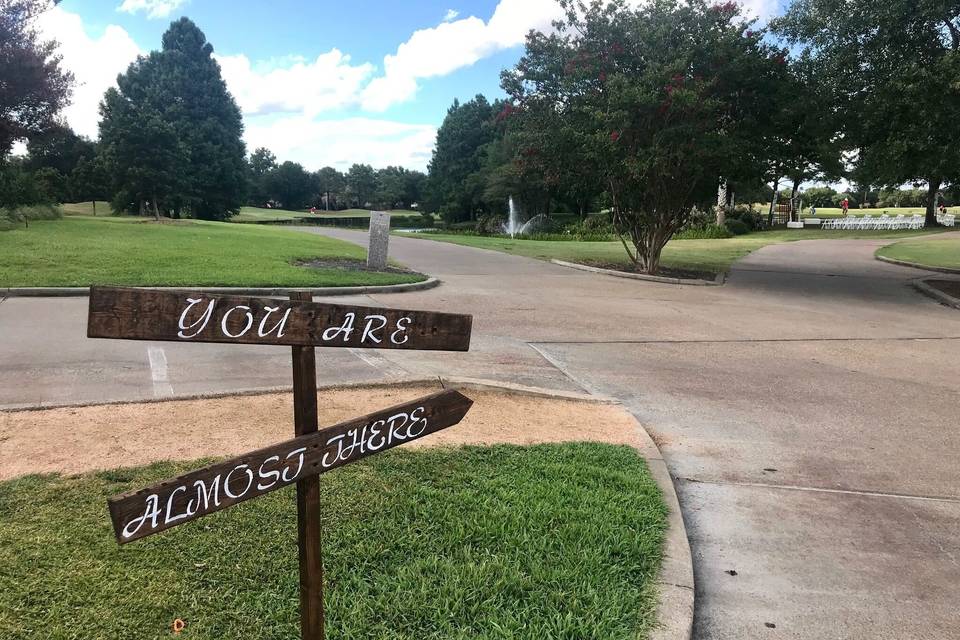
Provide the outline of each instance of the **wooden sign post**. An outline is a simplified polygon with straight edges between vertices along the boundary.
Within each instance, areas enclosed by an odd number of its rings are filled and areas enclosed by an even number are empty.
[[[448,390],[318,430],[315,346],[467,351],[469,347],[472,317],[463,315],[314,303],[309,292],[292,292],[289,301],[143,289],[91,287],[87,337],[188,342],[219,342],[292,346],[294,413],[294,438],[107,501],[117,541],[123,545],[294,483],[297,487],[301,636],[305,640],[324,639],[323,584],[319,474],[460,423],[473,402],[458,392]]]

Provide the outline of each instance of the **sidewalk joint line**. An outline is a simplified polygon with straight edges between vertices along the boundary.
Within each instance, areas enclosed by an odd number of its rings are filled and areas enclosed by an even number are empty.
[[[960,497],[942,496],[932,496],[898,493],[848,489],[836,489],[795,485],[786,485],[767,483],[707,480],[690,477],[678,477],[679,480],[696,484],[710,484],[722,486],[738,486],[756,488],[776,489],[794,491],[875,497],[941,502],[960,504]]]

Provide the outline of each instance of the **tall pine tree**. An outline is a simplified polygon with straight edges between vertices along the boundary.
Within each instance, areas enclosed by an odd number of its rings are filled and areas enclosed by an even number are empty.
[[[213,48],[199,28],[186,17],[171,23],[162,40],[162,48],[138,59],[118,80],[118,89],[108,91],[102,104],[101,137],[117,179],[116,187],[120,204],[148,200],[161,209],[202,219],[223,220],[237,213],[243,201],[246,185],[245,147],[241,137],[243,129],[241,114],[221,75],[219,66],[212,57]]]

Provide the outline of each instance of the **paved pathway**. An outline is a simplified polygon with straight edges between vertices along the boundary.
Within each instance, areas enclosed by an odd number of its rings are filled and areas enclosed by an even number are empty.
[[[960,314],[918,295],[907,284],[921,272],[871,260],[877,241],[805,241],[765,247],[740,262],[723,288],[680,287],[599,276],[518,257],[412,238],[393,237],[390,255],[411,266],[440,277],[446,283],[435,290],[350,299],[359,302],[475,313],[474,344],[470,353],[322,351],[318,364],[321,380],[374,380],[405,372],[485,377],[558,388],[583,388],[620,397],[657,439],[675,478],[694,554],[697,589],[696,638],[957,638],[956,603],[960,595],[960,410]],[[147,397],[288,384],[288,353],[284,348],[90,341],[83,338],[86,300],[7,299],[0,308],[0,405]],[[308,230],[362,243],[364,234],[348,230]]]

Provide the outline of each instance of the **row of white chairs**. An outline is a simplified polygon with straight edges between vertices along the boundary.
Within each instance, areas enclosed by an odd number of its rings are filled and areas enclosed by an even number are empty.
[[[943,214],[937,213],[937,219],[940,224],[944,226],[950,227],[954,227],[956,222],[954,214]]]
[[[920,215],[906,216],[902,214],[893,217],[885,214],[877,217],[866,215],[859,217],[852,217],[828,219],[822,223],[821,228],[826,229],[869,230],[923,229],[925,225],[924,216]]]

